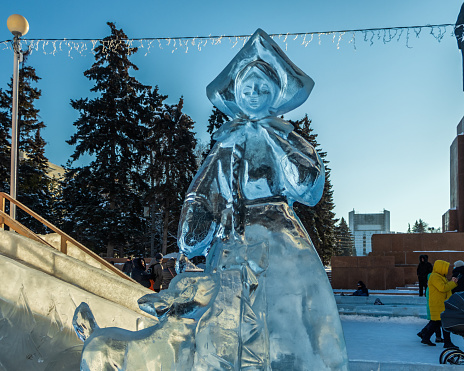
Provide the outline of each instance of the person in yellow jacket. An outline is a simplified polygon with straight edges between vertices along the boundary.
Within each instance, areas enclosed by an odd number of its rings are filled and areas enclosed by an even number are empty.
[[[457,278],[453,276],[451,281],[448,281],[446,277],[447,276],[450,263],[442,260],[438,260],[434,262],[433,271],[430,275],[428,282],[429,296],[428,300],[431,319],[423,334],[421,343],[433,346],[437,345],[431,342],[430,338],[437,328],[441,327],[441,314],[445,309],[444,303],[451,295],[453,290],[457,285]],[[448,331],[443,330],[444,344],[444,348],[457,348],[451,341],[450,334]]]

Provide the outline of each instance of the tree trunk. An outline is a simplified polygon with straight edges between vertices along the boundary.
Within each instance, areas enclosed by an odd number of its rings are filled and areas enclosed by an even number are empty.
[[[150,257],[154,257],[155,256],[154,241],[154,234],[155,214],[155,206],[153,202],[150,206],[151,225],[150,226]]]
[[[112,242],[110,240],[107,245],[107,257],[114,257],[114,246]]]
[[[163,225],[163,239],[162,250],[162,254],[165,255],[167,251],[167,242],[169,223],[169,198],[167,198],[166,201],[165,205],[165,209]]]

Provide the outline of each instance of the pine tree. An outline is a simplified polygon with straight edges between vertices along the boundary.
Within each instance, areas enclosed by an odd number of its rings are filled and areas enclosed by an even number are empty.
[[[11,157],[10,149],[11,137],[9,131],[11,127],[11,100],[7,94],[0,88],[0,188],[2,192],[10,193],[9,190],[10,175]]]
[[[52,181],[48,175],[48,162],[44,154],[44,150],[45,142],[41,136],[40,129],[36,131],[34,139],[31,139],[29,145],[29,152],[25,154],[25,158],[20,161],[18,173],[18,200],[53,224],[59,224],[59,220],[58,216],[55,212],[55,206],[56,202],[52,186]],[[17,219],[22,223],[35,232],[43,234],[49,230],[40,222],[21,210],[17,210]]]
[[[41,136],[41,130],[46,126],[39,118],[39,111],[35,106],[35,101],[41,97],[41,91],[32,85],[40,80],[32,66],[26,65],[27,56],[26,54],[19,75],[18,98],[18,124],[19,132],[18,149],[19,161],[18,165],[17,194],[18,200],[51,222],[56,224],[57,220],[54,211],[55,201],[52,188],[52,182],[48,175],[48,161],[45,155],[45,142]],[[8,163],[11,157],[6,148],[9,147],[7,129],[11,122],[12,90],[12,81],[7,91],[0,90],[0,151],[2,158],[0,165],[1,187],[6,190],[10,174]],[[48,229],[21,210],[17,208],[17,219],[33,231],[39,233],[45,233]]]
[[[415,233],[427,233],[428,229],[427,230],[428,224],[426,223],[421,219],[417,220],[419,221],[416,220],[413,227],[412,228],[412,232]]]
[[[329,263],[331,257],[334,253],[336,248],[335,225],[337,220],[333,211],[335,206],[333,202],[333,192],[330,177],[330,168],[327,166],[329,162],[326,159],[327,154],[321,151],[317,142],[317,134],[313,134],[313,129],[310,127],[311,121],[306,114],[303,119],[296,121],[289,121],[294,127],[296,132],[309,142],[318,152],[325,165],[325,181],[323,195],[320,201],[314,207],[310,207],[297,203],[294,204],[295,211],[309,235],[322,262],[325,265]]]
[[[145,198],[156,211],[156,217],[152,216],[152,223],[160,227],[156,239],[162,243],[158,246],[163,254],[177,251],[177,229],[184,197],[197,168],[195,153],[196,140],[192,131],[194,123],[192,119],[182,112],[183,106],[182,97],[177,105],[164,105],[163,112],[160,113],[160,119],[155,121],[148,129],[148,134],[142,145],[152,154],[149,165],[143,174],[143,178],[148,180],[148,190]]]
[[[336,246],[336,254],[334,255],[341,256],[355,256],[354,246],[354,242],[353,237],[346,222],[344,218],[342,217],[338,225],[335,226]]]
[[[211,136],[209,148],[210,151],[214,145],[215,142],[213,138],[213,134],[225,123],[229,121],[230,121],[229,117],[223,113],[218,109],[215,106],[208,120],[208,124],[207,131]]]
[[[136,149],[143,133],[141,122],[144,101],[151,87],[143,85],[130,75],[130,69],[138,69],[128,58],[138,50],[131,47],[124,41],[127,37],[125,33],[110,22],[111,35],[102,40],[95,50],[95,63],[83,74],[90,80],[95,82],[92,92],[97,93],[97,97],[92,99],[86,98],[71,101],[71,106],[80,112],[80,116],[74,124],[77,130],[68,143],[76,146],[71,158],[73,163],[84,155],[90,155],[92,159],[89,165],[72,169],[66,174],[63,195],[67,211],[67,220],[74,222],[66,224],[70,233],[81,236],[83,241],[97,252],[106,252],[107,256],[113,256],[116,248],[122,256],[126,249],[134,248],[145,227],[144,222],[142,201],[137,191],[140,187],[138,173],[140,157]]]
[[[158,199],[155,189],[157,181],[153,166],[156,162],[155,155],[155,151],[159,148],[161,139],[156,135],[164,108],[163,102],[168,97],[165,95],[161,95],[157,86],[146,96],[142,118],[143,130],[142,140],[138,144],[140,157],[140,167],[137,172],[140,176],[138,183],[141,187],[139,191],[143,200],[144,208],[148,208],[147,219],[147,224],[144,236],[140,242],[140,250],[141,255],[146,255],[149,250],[149,255],[153,256],[158,252],[162,252],[162,246],[161,237],[163,234],[163,229],[162,222],[160,221],[162,214],[156,203]]]

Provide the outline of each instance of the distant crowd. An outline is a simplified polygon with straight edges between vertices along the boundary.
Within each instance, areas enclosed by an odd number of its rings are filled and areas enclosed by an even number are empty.
[[[146,260],[142,257],[138,257],[133,259],[129,256],[123,266],[122,271],[140,284],[156,292],[159,292],[168,288],[171,281],[177,274],[175,268],[175,259],[171,258],[166,260],[161,253],[155,255],[154,261],[147,269]]]

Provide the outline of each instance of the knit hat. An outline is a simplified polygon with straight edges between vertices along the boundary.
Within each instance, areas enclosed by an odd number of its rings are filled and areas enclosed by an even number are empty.
[[[155,258],[157,261],[161,261],[163,259],[163,255],[161,253],[157,253],[155,256]]]
[[[455,262],[454,265],[455,268],[459,267],[464,266],[464,262],[461,260],[459,260]]]

